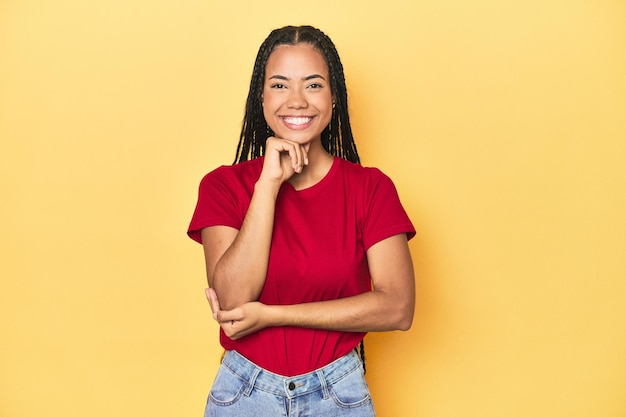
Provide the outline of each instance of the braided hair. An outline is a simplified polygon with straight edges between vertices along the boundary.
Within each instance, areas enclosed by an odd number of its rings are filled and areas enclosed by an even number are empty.
[[[336,49],[330,38],[321,31],[311,26],[286,26],[282,28],[273,30],[260,47],[255,62],[245,109],[245,114],[234,164],[260,157],[265,151],[265,143],[268,137],[273,135],[263,115],[262,102],[262,97],[265,75],[265,68],[269,57],[276,47],[282,45],[295,45],[299,43],[308,43],[318,50],[324,58],[328,67],[331,91],[335,101],[335,107],[332,114],[331,121],[321,134],[322,147],[330,154],[359,164],[360,160],[355,144],[349,120],[347,91],[342,64]]]
[[[235,159],[235,164],[259,157],[265,153],[265,143],[268,137],[273,135],[263,115],[262,102],[266,65],[270,55],[279,45],[295,45],[299,43],[308,43],[318,50],[324,58],[328,67],[331,91],[333,95],[335,104],[330,122],[321,135],[322,146],[330,154],[355,163],[360,163],[349,120],[347,91],[342,63],[334,44],[328,36],[318,29],[311,26],[287,26],[273,30],[260,47],[255,62],[245,109],[245,114]],[[360,346],[354,349],[362,360],[364,373],[366,369],[364,344],[362,340]]]

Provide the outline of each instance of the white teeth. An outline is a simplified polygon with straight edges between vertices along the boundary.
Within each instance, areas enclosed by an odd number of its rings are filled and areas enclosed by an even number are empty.
[[[296,125],[303,125],[311,121],[313,119],[310,117],[285,117],[284,120],[286,123]]]

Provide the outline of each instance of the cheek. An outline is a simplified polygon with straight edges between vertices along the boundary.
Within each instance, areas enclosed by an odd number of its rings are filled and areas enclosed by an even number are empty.
[[[264,115],[271,114],[276,111],[279,106],[280,108],[280,97],[277,97],[275,93],[271,91],[265,91],[262,100],[263,111]]]
[[[276,122],[272,108],[266,101],[263,105],[263,114],[265,121],[272,131],[276,132]]]
[[[261,100],[262,108],[263,115],[266,121],[268,120],[268,116],[270,112],[269,109],[271,109],[271,100],[266,92],[265,91]]]
[[[332,101],[327,101],[325,104],[325,118],[326,116],[328,123],[332,119],[332,115],[334,110],[332,106]]]

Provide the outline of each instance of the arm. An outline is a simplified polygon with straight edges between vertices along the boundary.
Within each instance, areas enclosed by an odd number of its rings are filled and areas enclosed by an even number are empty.
[[[232,308],[251,301],[257,300],[264,284],[267,270],[274,218],[276,200],[281,184],[296,172],[300,172],[306,159],[306,149],[298,144],[275,138],[268,138],[266,145],[266,156],[261,174],[255,185],[250,204],[240,230],[225,226],[213,226],[202,229],[201,233],[205,256],[208,285],[217,293],[224,308]]]
[[[415,301],[414,273],[406,235],[400,234],[388,238],[374,245],[367,251],[367,255],[373,287],[372,291],[355,296],[334,300],[283,306],[269,306],[256,302],[246,304],[229,311],[221,310],[218,298],[210,290],[207,294],[216,319],[230,338],[237,339],[266,327],[277,326],[292,326],[330,330],[363,332],[374,331],[408,330],[412,323]]]
[[[201,232],[206,264],[207,279],[209,286],[217,292],[226,308],[232,308],[241,304],[258,299],[265,280],[273,223],[275,201],[277,189],[258,182],[255,187],[249,208],[240,230],[225,226],[213,226],[205,228]]]

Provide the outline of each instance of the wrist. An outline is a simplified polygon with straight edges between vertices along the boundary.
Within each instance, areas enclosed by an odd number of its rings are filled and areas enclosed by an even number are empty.
[[[284,320],[285,315],[283,314],[284,310],[284,306],[278,305],[266,305],[267,308],[266,313],[267,327],[276,327],[285,326],[289,324]]]
[[[277,180],[267,179],[260,177],[257,181],[254,186],[254,191],[262,193],[268,193],[276,196],[283,182]]]

